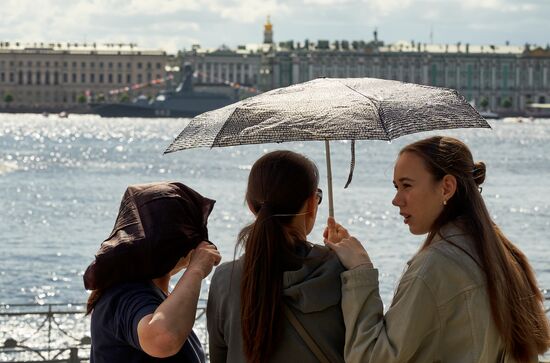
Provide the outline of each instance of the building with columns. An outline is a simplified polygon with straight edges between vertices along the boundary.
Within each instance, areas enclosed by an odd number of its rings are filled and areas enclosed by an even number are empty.
[[[183,53],[183,62],[191,64],[196,73],[196,81],[200,84],[219,84],[231,82],[246,86],[257,85],[258,81],[259,67],[263,52],[259,51],[258,47],[254,46],[242,46],[235,50],[224,47],[214,50],[202,49],[196,45],[192,50]]]
[[[320,77],[374,77],[456,89],[479,108],[510,114],[524,112],[529,103],[550,103],[550,49],[532,46],[449,44],[428,44],[409,42],[399,42],[392,44],[385,44],[379,40],[376,30],[372,41],[335,41],[319,40],[315,42],[305,41],[301,43],[290,41],[274,43],[273,26],[268,19],[264,27],[264,39],[262,44],[242,46],[234,50],[224,47],[212,50],[202,49],[196,45],[192,51],[183,52],[184,59],[192,63],[199,72],[200,80],[205,83],[234,82],[256,87],[264,91],[310,80]],[[249,77],[244,78],[243,73]]]
[[[167,77],[166,66],[182,62],[190,63],[196,72],[196,84],[208,86],[226,84],[243,89],[242,96],[311,80],[320,77],[373,77],[456,89],[480,109],[487,109],[504,114],[524,114],[530,104],[550,104],[550,47],[499,45],[444,44],[439,45],[410,42],[383,44],[375,30],[372,41],[332,41],[325,40],[296,42],[291,40],[275,43],[273,25],[268,18],[264,26],[263,43],[242,45],[233,50],[225,46],[214,49],[206,49],[196,45],[174,57],[161,50],[138,49],[134,44],[77,44],[73,43],[27,44],[0,42],[0,108],[44,108],[63,109],[78,106],[84,94],[89,102],[107,95],[113,90],[154,82],[147,88],[140,88],[133,93],[153,96],[170,85],[150,81]],[[8,93],[13,99],[9,104],[5,102]]]
[[[164,51],[139,49],[133,44],[80,44],[74,43],[28,44],[0,42],[0,106],[16,109],[20,108],[31,109],[60,110],[78,106],[85,98],[87,102],[109,97],[109,91],[142,84],[166,77],[166,67],[169,57]],[[166,85],[160,84],[138,90],[139,93],[153,96]],[[14,99],[6,104],[5,99],[8,94]]]
[[[550,50],[541,48],[531,49],[529,47],[505,46],[438,45],[399,43],[382,46],[370,44],[360,48],[350,48],[347,42],[329,44],[320,41],[314,48],[310,47],[290,48],[291,43],[282,44],[273,55],[271,78],[272,89],[321,77],[369,77],[395,80],[456,89],[474,104],[496,111],[524,111],[529,103],[550,103]]]

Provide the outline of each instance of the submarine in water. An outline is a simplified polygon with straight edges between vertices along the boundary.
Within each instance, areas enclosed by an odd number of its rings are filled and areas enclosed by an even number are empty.
[[[193,117],[202,113],[226,106],[239,100],[239,95],[238,90],[226,85],[216,87],[211,86],[205,87],[194,87],[193,82],[193,71],[191,65],[185,65],[183,81],[173,90],[162,90],[152,101],[143,95],[138,97],[131,102],[110,103],[98,104],[92,107],[92,112],[103,117],[148,117],[152,118],[165,117]]]

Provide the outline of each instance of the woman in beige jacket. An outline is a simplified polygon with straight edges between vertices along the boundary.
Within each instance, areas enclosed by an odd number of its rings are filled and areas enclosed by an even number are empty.
[[[394,169],[394,184],[397,191],[393,203],[414,235],[428,235],[418,253],[409,261],[407,269],[400,281],[391,305],[385,316],[379,293],[378,271],[373,266],[368,254],[358,240],[350,236],[344,228],[331,220],[325,232],[326,244],[335,251],[348,271],[342,273],[342,307],[346,329],[345,362],[536,362],[538,354],[545,352],[550,345],[550,329],[543,307],[543,297],[537,286],[534,274],[524,254],[504,236],[491,219],[481,196],[481,185],[485,178],[485,163],[473,163],[472,154],[465,144],[456,139],[447,137],[432,137],[406,146],[400,153]]]

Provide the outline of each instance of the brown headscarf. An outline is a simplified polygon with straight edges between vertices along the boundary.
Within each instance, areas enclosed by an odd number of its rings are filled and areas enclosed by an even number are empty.
[[[185,185],[175,182],[161,182],[129,186],[124,194],[114,228],[110,235],[102,244],[93,261],[88,267],[84,275],[84,288],[91,290],[104,289],[121,282],[136,281],[164,276],[173,269],[180,258],[186,255],[202,241],[208,239],[207,219],[214,206],[215,201],[204,197]]]

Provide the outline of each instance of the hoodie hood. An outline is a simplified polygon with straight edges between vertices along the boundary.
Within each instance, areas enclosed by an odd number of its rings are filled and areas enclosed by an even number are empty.
[[[339,261],[335,254],[326,247],[318,245],[313,245],[312,249],[308,253],[302,267],[298,270],[285,272],[283,279],[283,294],[288,304],[294,308],[304,313],[318,312],[339,304],[341,300],[340,275],[345,269]]]

